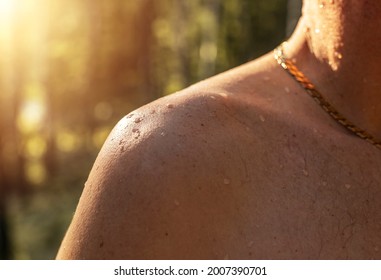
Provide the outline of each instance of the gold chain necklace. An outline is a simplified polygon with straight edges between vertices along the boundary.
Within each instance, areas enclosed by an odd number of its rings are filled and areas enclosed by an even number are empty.
[[[284,43],[274,50],[274,57],[280,66],[288,72],[306,91],[334,120],[359,137],[367,141],[381,150],[381,141],[370,134],[364,130],[358,127],[348,120],[337,111],[322,95],[301,71],[297,67],[293,62],[284,55],[283,47]]]

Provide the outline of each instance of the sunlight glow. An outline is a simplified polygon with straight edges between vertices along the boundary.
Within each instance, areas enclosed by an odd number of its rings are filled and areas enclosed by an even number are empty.
[[[16,1],[14,0],[0,0],[0,22],[3,23],[8,21],[11,20],[14,15],[16,8]]]
[[[38,130],[41,126],[43,122],[45,115],[45,107],[42,101],[38,99],[29,99],[31,100],[26,100],[23,106],[17,121],[18,126],[21,132],[28,133]]]

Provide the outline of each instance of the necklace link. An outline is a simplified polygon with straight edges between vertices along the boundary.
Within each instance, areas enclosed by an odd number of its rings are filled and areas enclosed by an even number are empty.
[[[283,46],[285,42],[278,47],[274,51],[274,57],[278,64],[290,74],[320,106],[327,113],[338,123],[354,134],[370,143],[380,149],[381,149],[381,141],[376,138],[372,135],[366,131],[358,127],[351,122],[338,112],[322,95],[315,87],[315,85],[311,82],[308,79],[297,67],[291,60],[287,58],[284,54]]]

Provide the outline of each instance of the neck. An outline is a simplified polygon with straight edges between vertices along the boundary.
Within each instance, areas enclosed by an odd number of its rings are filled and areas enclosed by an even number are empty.
[[[381,74],[381,20],[378,15],[381,10],[381,1],[353,0],[320,1],[312,0],[306,0],[304,4],[303,15],[295,32],[289,42],[286,52],[287,56],[295,59],[298,66],[304,73],[317,87],[326,98],[346,117],[360,127],[377,137],[381,139],[381,84],[380,80]]]

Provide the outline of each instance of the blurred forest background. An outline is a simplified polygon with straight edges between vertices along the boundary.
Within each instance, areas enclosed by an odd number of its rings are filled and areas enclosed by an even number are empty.
[[[66,0],[0,0],[0,259],[53,259],[74,212],[85,181],[98,152],[109,132],[119,119],[134,109],[152,100],[181,89],[193,83],[253,59],[271,50],[290,33],[300,12],[301,0]]]

